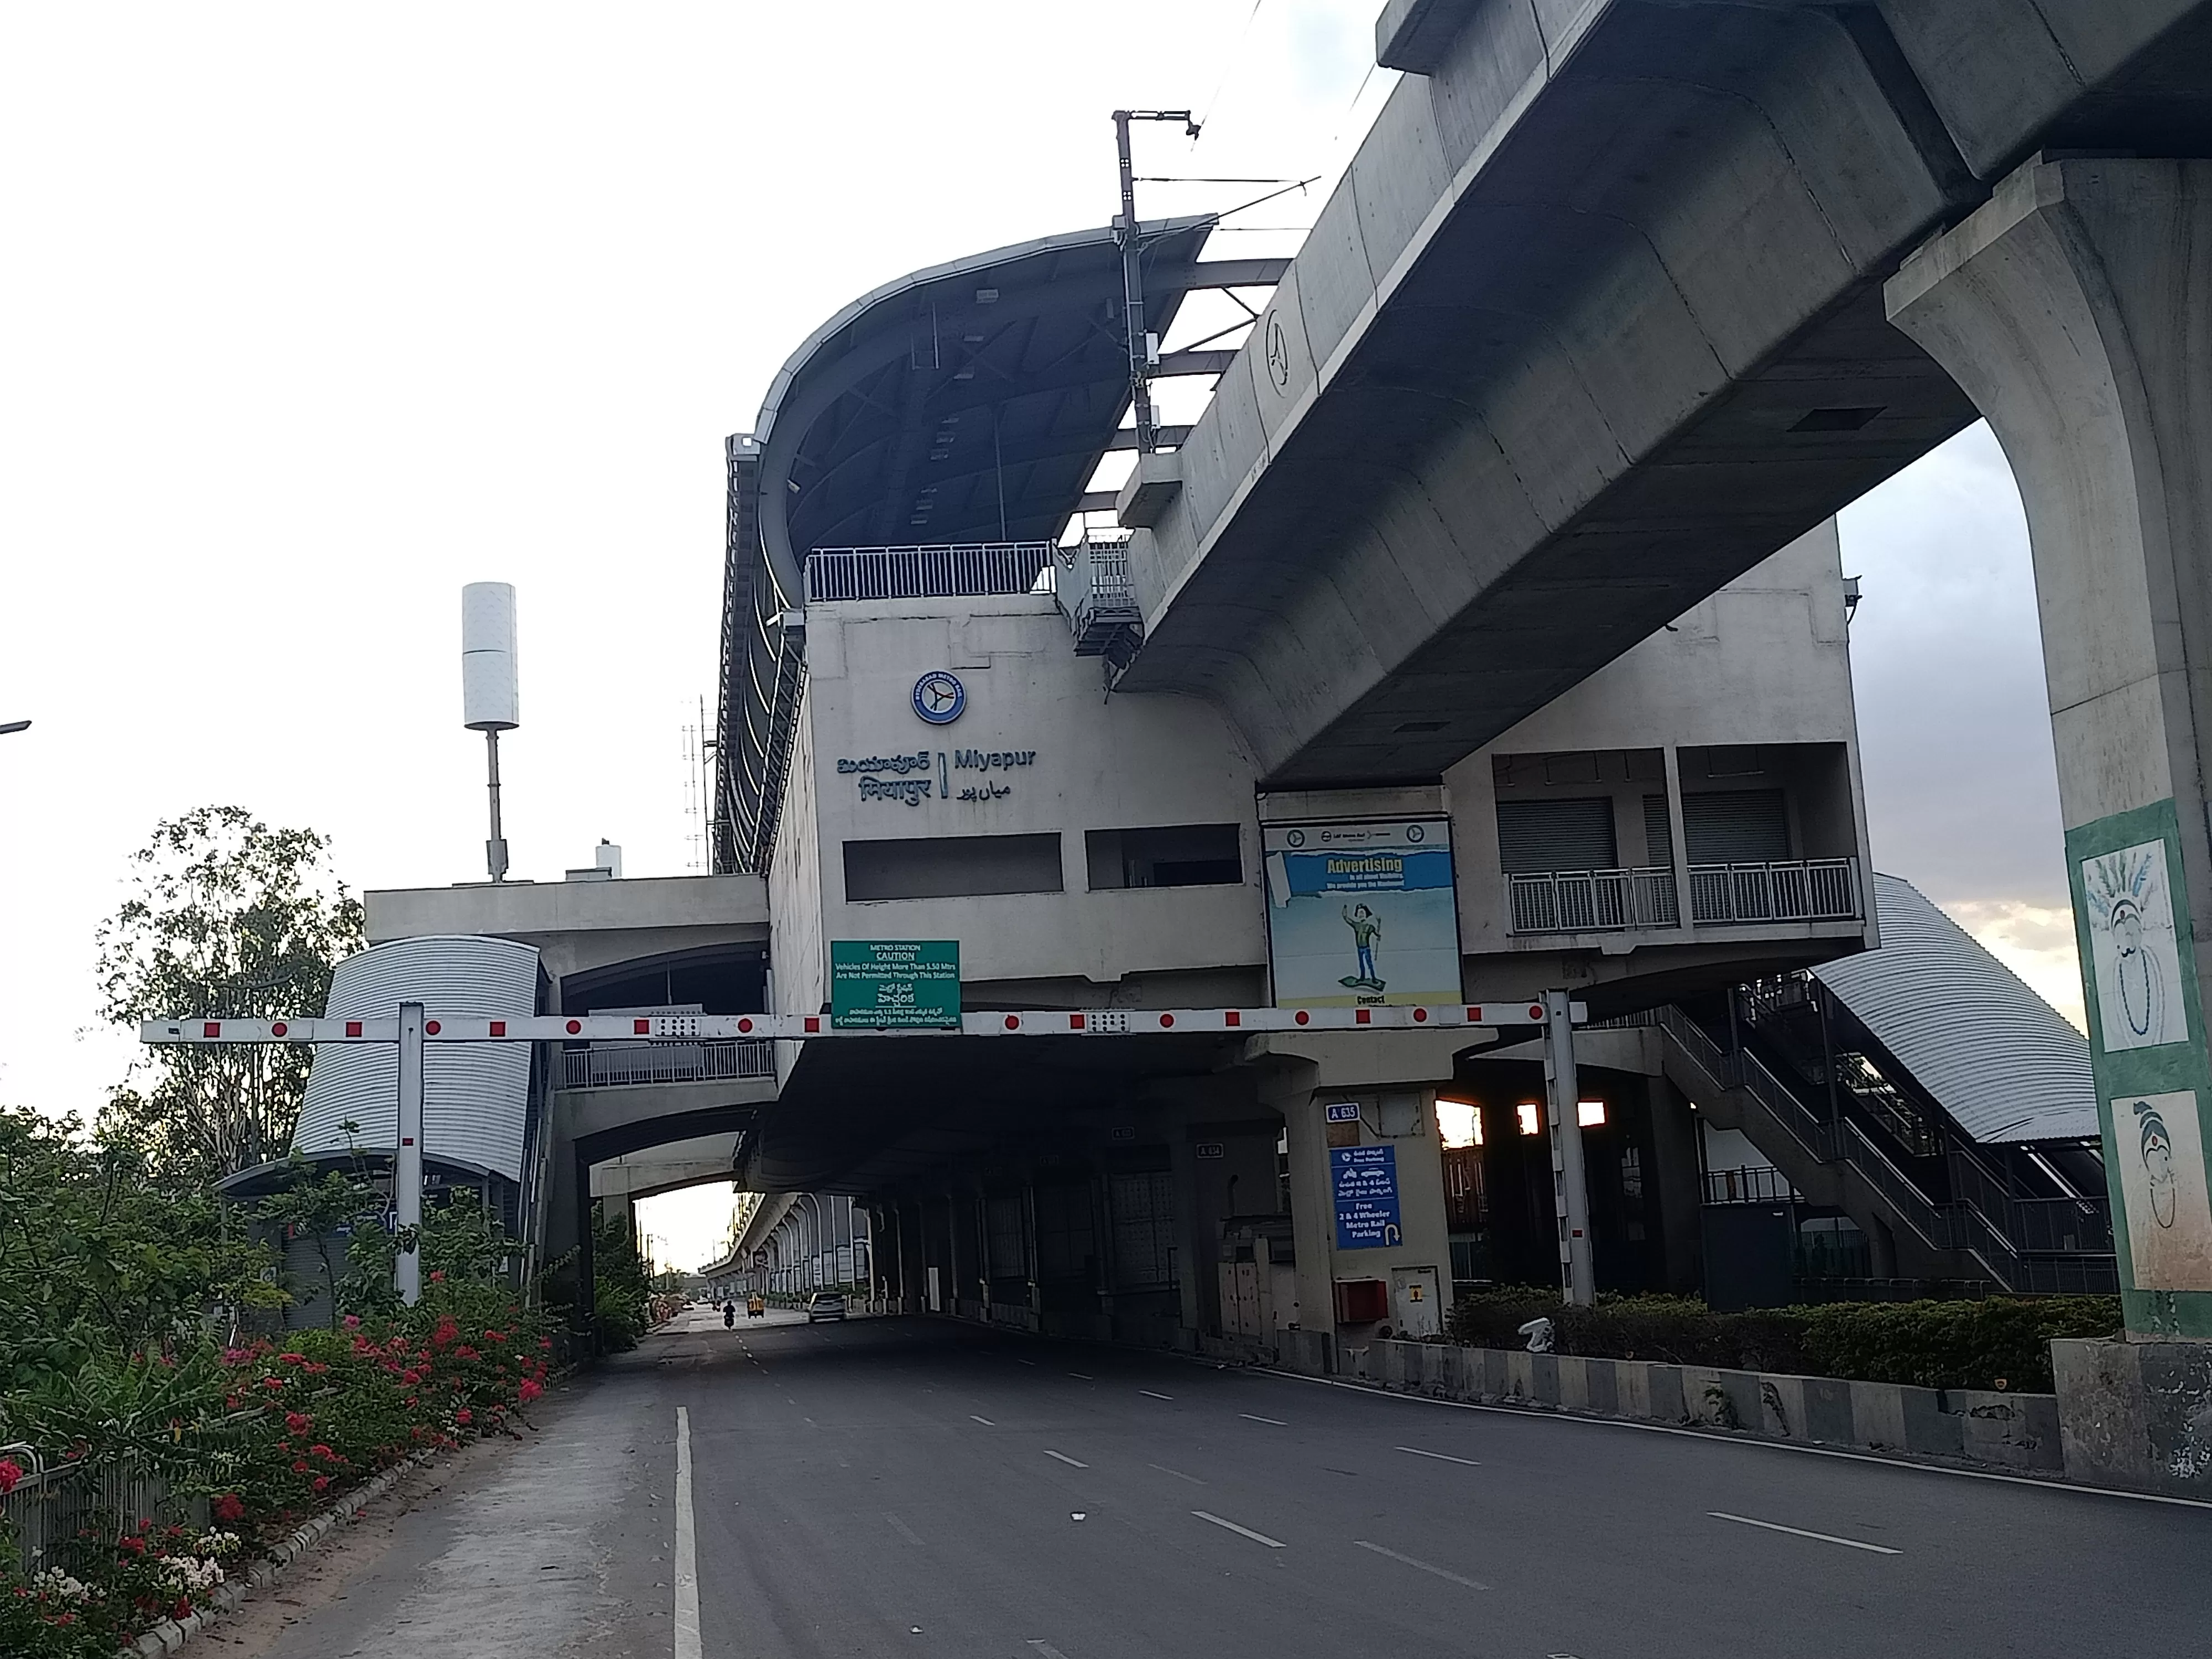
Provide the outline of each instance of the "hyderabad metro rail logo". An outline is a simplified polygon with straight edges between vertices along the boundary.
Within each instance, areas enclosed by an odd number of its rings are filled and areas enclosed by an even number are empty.
[[[965,690],[960,680],[949,672],[939,670],[926,673],[915,683],[911,696],[912,707],[918,716],[927,722],[939,726],[948,725],[957,720],[965,708]]]

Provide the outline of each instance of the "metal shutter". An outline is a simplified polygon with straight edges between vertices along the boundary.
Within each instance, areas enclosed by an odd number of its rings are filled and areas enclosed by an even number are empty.
[[[1619,868],[1611,799],[1601,797],[1553,800],[1499,800],[1497,807],[1502,869],[1505,874]]]
[[[1648,793],[1644,799],[1644,814],[1646,841],[1646,865],[1661,868],[1672,866],[1674,854],[1672,825],[1667,795]]]
[[[1682,803],[1689,862],[1693,865],[1761,863],[1787,860],[1790,857],[1786,802],[1781,789],[1686,793]]]
[[[1025,1279],[1027,1268],[1022,1197],[1018,1194],[988,1197],[987,1203],[987,1241],[988,1250],[988,1276],[993,1279]]]
[[[1039,1279],[1062,1279],[1087,1275],[1095,1249],[1092,1236],[1091,1190],[1086,1186],[1071,1185],[1058,1187],[1039,1187],[1036,1192],[1036,1218]]]
[[[1116,1289],[1127,1290],[1172,1285],[1173,1200],[1171,1177],[1166,1171],[1115,1175],[1110,1178],[1109,1200],[1113,1225],[1114,1279]]]

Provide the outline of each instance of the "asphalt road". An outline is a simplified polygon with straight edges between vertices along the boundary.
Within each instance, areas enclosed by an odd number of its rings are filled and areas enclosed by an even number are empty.
[[[514,1449],[475,1491],[450,1495],[410,1520],[344,1602],[307,1613],[271,1656],[562,1654],[724,1659],[898,1654],[925,1659],[1507,1656],[1521,1659],[1666,1659],[1666,1656],[2043,1655],[2203,1651],[2212,1621],[2212,1510],[1519,1413],[1471,1410],[1306,1381],[921,1321],[722,1326],[705,1310],[571,1390],[537,1443]],[[683,1569],[696,1558],[696,1647]]]

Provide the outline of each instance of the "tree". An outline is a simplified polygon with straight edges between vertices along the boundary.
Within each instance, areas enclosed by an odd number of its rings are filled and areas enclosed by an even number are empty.
[[[362,945],[363,909],[328,866],[329,839],[309,829],[271,828],[240,807],[205,806],[157,825],[149,845],[132,855],[132,895],[98,931],[101,1017],[125,1025],[165,1016],[262,1018],[323,1012],[335,962]],[[136,1135],[161,1169],[210,1181],[282,1155],[289,1149],[308,1074],[310,1050],[283,1044],[149,1049],[110,1098],[102,1126]]]
[[[125,1139],[82,1137],[74,1120],[56,1121],[29,1112],[0,1109],[0,1419],[6,1419],[5,1395],[44,1376],[71,1375],[94,1354],[127,1355],[198,1338],[211,1302],[266,1308],[281,1300],[259,1275],[272,1259],[226,1218],[223,1205],[197,1183],[166,1179],[147,1168],[141,1149]]]

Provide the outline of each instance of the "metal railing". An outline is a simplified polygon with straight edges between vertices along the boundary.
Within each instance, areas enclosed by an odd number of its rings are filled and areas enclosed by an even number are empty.
[[[1693,865],[1689,867],[1691,919],[1694,924],[1858,920],[1863,915],[1856,859],[1853,857],[1737,864]]]
[[[1844,1102],[1888,1134],[1910,1155],[1921,1158],[1941,1151],[1942,1137],[1867,1056],[1850,1048],[1837,1050],[1824,1057],[1818,1047],[1805,1041],[1782,1016],[1809,1004],[1809,989],[1802,975],[1786,979],[1762,981],[1741,989],[1740,1006],[1747,1019],[1807,1082],[1824,1092],[1831,1084],[1823,1069],[1832,1062],[1836,1073],[1832,1082],[1839,1104]]]
[[[1670,866],[1508,873],[1510,931],[1516,933],[1602,932],[1679,926],[1680,918],[1674,871]],[[1856,860],[1845,858],[1689,866],[1692,922],[1740,924],[1761,921],[1854,921],[1863,915]]]
[[[2008,1191],[1979,1159],[1954,1151],[1947,1163],[1953,1198],[1990,1217],[2011,1249],[2030,1252],[2101,1254],[2114,1249],[2109,1200],[2102,1196],[2022,1198]]]
[[[866,548],[817,549],[809,553],[805,564],[809,602],[1024,594],[1035,591],[1051,592],[1054,544],[1039,541]]]
[[[1142,617],[1133,594],[1126,539],[1086,538],[1079,543],[1059,549],[1054,581],[1058,604],[1070,627],[1078,655],[1109,655],[1117,644],[1133,639],[1141,630]]]
[[[560,1055],[562,1090],[576,1090],[767,1077],[775,1074],[773,1043],[766,1040],[734,1040],[692,1043],[647,1043],[603,1045],[566,1051]]]
[[[1704,1178],[1704,1202],[1708,1205],[1760,1204],[1796,1201],[1800,1194],[1784,1173],[1778,1169],[1768,1167],[1707,1171]]]
[[[1519,872],[1508,875],[1510,931],[1516,933],[1590,932],[1677,926],[1679,915],[1674,873],[1670,866],[1595,870]]]
[[[1661,1009],[1657,1023],[1716,1088],[1739,1088],[1754,1096],[1786,1132],[1820,1163],[1846,1163],[1929,1247],[1971,1254],[1998,1284],[2013,1291],[2106,1290],[2115,1286],[2108,1206],[2093,1199],[2018,1200],[1998,1188],[1976,1161],[1955,1160],[1953,1178],[1966,1183],[1944,1203],[1935,1200],[1852,1121],[1838,1126],[1821,1120],[1754,1054],[1741,1048],[1727,1051],[1678,1008]]]

